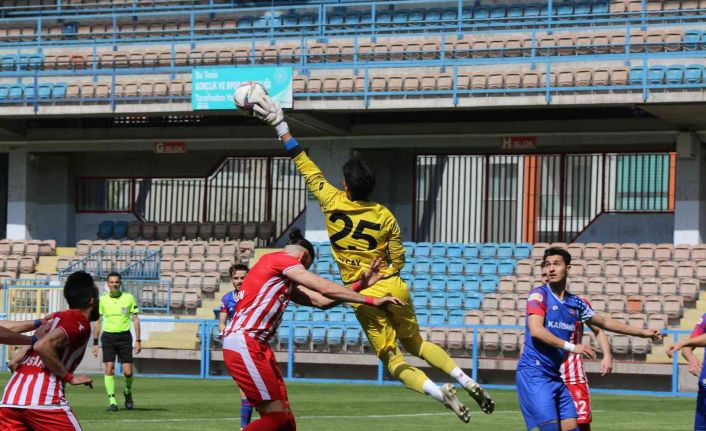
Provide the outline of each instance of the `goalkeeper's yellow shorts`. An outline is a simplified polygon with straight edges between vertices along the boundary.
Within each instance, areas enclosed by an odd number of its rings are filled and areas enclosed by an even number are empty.
[[[378,355],[383,351],[388,352],[397,347],[397,339],[405,339],[419,335],[419,327],[414,309],[406,283],[397,275],[387,278],[379,281],[371,287],[360,292],[364,295],[373,297],[394,296],[405,302],[405,306],[389,306],[385,309],[359,304],[353,304],[357,318],[371,345]]]

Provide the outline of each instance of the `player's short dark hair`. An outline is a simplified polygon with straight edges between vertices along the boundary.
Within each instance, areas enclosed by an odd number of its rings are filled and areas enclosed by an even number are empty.
[[[312,258],[312,262],[316,258],[316,254],[313,245],[309,241],[305,239],[300,229],[294,227],[290,232],[288,245],[297,245],[305,248]]]
[[[565,265],[570,265],[571,261],[571,256],[569,252],[564,249],[560,247],[550,247],[545,250],[542,263],[544,264],[549,256],[560,256],[563,258]]]
[[[116,272],[111,272],[107,275],[106,280],[106,281],[108,280],[112,277],[117,277],[120,282],[122,281],[122,275]]]
[[[358,158],[350,158],[343,166],[343,175],[350,194],[351,200],[355,201],[360,200],[367,200],[374,188],[375,184],[375,171]]]
[[[94,298],[97,302],[99,294],[97,287],[95,286],[93,277],[88,273],[84,271],[76,271],[68,276],[65,282],[63,293],[70,309],[84,309],[88,307],[91,298]]]
[[[232,264],[229,268],[229,275],[232,277],[236,271],[244,271],[247,273],[249,270],[248,266],[244,264],[240,263]]]

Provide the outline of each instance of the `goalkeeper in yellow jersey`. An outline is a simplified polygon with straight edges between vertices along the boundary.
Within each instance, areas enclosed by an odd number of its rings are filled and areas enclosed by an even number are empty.
[[[397,344],[397,339],[407,351],[457,380],[478,404],[483,412],[490,414],[495,409],[494,402],[485,391],[460,368],[441,347],[422,339],[409,292],[399,273],[405,263],[405,254],[397,221],[390,211],[379,203],[367,201],[375,185],[375,173],[360,160],[352,158],[343,165],[344,190],[340,190],[327,182],[319,168],[312,162],[290,133],[281,109],[264,92],[250,95],[250,102],[254,103],[252,115],[275,127],[279,137],[300,173],[304,176],[308,188],[318,200],[324,214],[333,253],[344,283],[355,289],[355,283],[368,268],[374,259],[381,258],[387,260],[388,266],[383,272],[385,278],[364,291],[365,295],[376,297],[395,296],[406,302],[404,306],[391,306],[384,310],[364,305],[354,305],[356,316],[375,351],[390,373],[412,390],[432,396],[454,412],[464,423],[470,420],[469,410],[456,397],[453,385],[447,384],[440,387],[429,379],[424,372],[407,364]]]

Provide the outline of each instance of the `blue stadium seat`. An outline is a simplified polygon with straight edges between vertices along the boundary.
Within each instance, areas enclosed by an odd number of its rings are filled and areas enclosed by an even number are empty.
[[[574,9],[573,13],[574,15],[578,15],[583,18],[588,18],[588,17],[592,12],[592,6],[591,2],[579,2],[574,5]]]
[[[343,341],[344,329],[343,327],[335,326],[327,329],[326,335],[326,343],[330,346],[336,346],[341,345]]]
[[[463,285],[463,290],[466,292],[479,292],[482,278],[478,275],[469,275],[465,277]]]
[[[491,8],[490,13],[490,18],[494,20],[498,19],[502,19],[506,17],[508,10],[507,12],[507,7],[503,5],[496,5]]]
[[[425,11],[424,20],[427,25],[440,25],[442,18],[442,10],[438,8],[430,8]]]
[[[591,9],[591,14],[595,17],[600,17],[600,15],[605,15],[609,13],[609,2],[600,1],[592,4]]]
[[[407,264],[401,269],[400,273],[400,277],[405,280],[409,280],[413,277],[413,273],[412,271],[413,265]]]
[[[485,293],[489,293],[497,291],[497,286],[499,282],[499,278],[494,275],[484,275],[481,279],[481,292]]]
[[[431,262],[431,274],[434,275],[442,275],[446,274],[447,270],[447,264],[445,259],[436,259]]]
[[[418,275],[421,274],[426,275],[424,274],[429,274],[431,270],[431,261],[427,259],[419,259],[415,262],[413,272]]]
[[[494,259],[484,259],[482,263],[481,268],[480,274],[483,275],[490,275],[497,274],[498,270],[498,261]]]
[[[358,323],[357,318],[354,312],[351,308],[347,308],[345,313],[344,316],[344,322],[347,323]]]
[[[52,85],[50,84],[43,84],[39,86],[38,91],[38,98],[41,99],[48,99],[51,97],[52,93]]]
[[[431,257],[434,258],[442,258],[446,256],[446,244],[442,243],[433,243],[431,249]]]
[[[310,311],[307,309],[296,309],[294,313],[294,320],[298,322],[306,322],[310,321]]]
[[[671,65],[667,68],[666,72],[665,83],[672,85],[677,85],[682,83],[684,79],[685,70],[685,66],[677,65]]]
[[[462,257],[467,258],[478,258],[480,255],[480,248],[478,244],[464,244],[463,247]]]
[[[427,258],[431,256],[431,250],[432,244],[427,242],[421,242],[416,244],[415,248],[414,257],[417,258]]]
[[[412,282],[413,290],[416,292],[420,292],[429,291],[430,281],[429,277],[425,276],[415,276]]]
[[[345,343],[349,345],[356,345],[360,343],[361,334],[361,330],[359,328],[355,328],[347,327],[345,330]]]
[[[447,262],[447,273],[450,275],[459,275],[463,273],[464,269],[464,261],[460,259],[454,259]]]
[[[498,244],[494,243],[486,243],[481,245],[480,256],[482,258],[493,258],[497,256],[497,254]]]
[[[289,342],[290,331],[291,325],[289,324],[283,323],[278,327],[277,332],[277,336],[279,343],[281,343],[285,344]]]
[[[512,19],[519,18],[523,17],[524,13],[524,9],[523,5],[519,4],[515,4],[517,5],[510,5],[507,10],[507,17]]]
[[[648,83],[652,85],[659,85],[664,84],[665,77],[666,73],[666,66],[659,65],[655,65],[650,67],[648,73]]]
[[[692,65],[687,65],[685,71],[684,82],[688,84],[698,84],[702,82],[703,76],[703,65],[694,64]]]
[[[556,11],[558,16],[566,16],[573,15],[574,13],[574,4],[572,3],[568,3],[564,2],[566,3],[560,3],[555,6],[556,7]]]
[[[281,16],[281,24],[283,27],[290,28],[295,28],[298,24],[299,19],[299,15],[295,13],[290,12]]]
[[[429,297],[428,292],[422,292],[420,293],[415,293],[412,297],[412,301],[414,305],[415,309],[424,309],[428,308],[429,302]]]
[[[530,257],[532,249],[532,244],[528,243],[520,243],[515,245],[514,250],[514,257],[517,259],[526,259]]]
[[[462,244],[454,243],[450,243],[452,244],[447,244],[446,251],[446,257],[452,259],[457,258],[461,258],[462,256],[463,250],[463,246]]]
[[[644,68],[640,66],[636,66],[631,68],[629,74],[629,85],[642,85],[645,77],[645,72]]]
[[[483,295],[478,292],[466,292],[464,299],[464,309],[479,309],[481,306]]]
[[[113,231],[113,221],[104,220],[99,223],[97,235],[98,238],[103,240],[111,238]]]
[[[348,12],[344,18],[344,23],[345,27],[350,28],[356,27],[360,25],[364,25],[369,24],[371,19],[370,14],[366,13],[354,12]]]
[[[126,237],[127,233],[128,225],[129,223],[126,221],[118,221],[114,223],[112,236],[116,239],[122,239]],[[55,92],[57,87],[55,85],[54,90],[55,90]]]
[[[400,27],[408,25],[409,21],[409,15],[407,11],[405,10],[397,10],[399,11],[394,11],[392,14],[392,22],[393,26],[398,27]]]
[[[699,30],[689,30],[684,33],[683,40],[683,44],[684,50],[695,50],[699,49],[699,44],[702,38],[703,32]]]
[[[447,312],[444,310],[433,310],[429,313],[428,326],[438,326],[445,325],[447,320]]]
[[[416,309],[415,307],[415,311],[417,318],[418,323],[420,326],[424,326],[428,325],[429,317],[429,310],[423,309]]]
[[[310,14],[302,14],[299,18],[298,24],[300,28],[305,31],[310,30],[308,31],[314,30],[313,27],[317,21],[317,14],[308,13]]]
[[[39,54],[32,54],[28,56],[28,66],[27,64],[28,69],[33,70],[37,70],[41,69],[44,59],[43,55]]]
[[[464,322],[465,318],[465,311],[462,309],[453,309],[449,311],[448,318],[448,324],[451,325],[462,325],[466,322]]]
[[[425,14],[423,9],[414,9],[408,13],[407,21],[409,25],[414,26],[420,26],[425,25],[424,18]]]
[[[481,270],[482,261],[475,259],[466,262],[464,266],[464,273],[467,275],[473,275],[480,274]]]
[[[35,89],[33,85],[28,85],[23,87],[23,97],[26,99],[31,99],[35,97]]]
[[[318,256],[320,259],[324,259],[331,258],[332,254],[331,247],[327,245],[328,246],[324,246],[322,243],[318,251],[319,256]]]
[[[464,296],[462,296],[460,292],[454,292],[447,295],[446,300],[446,308],[450,310],[461,309],[463,305]]]
[[[331,271],[331,264],[329,261],[325,260],[319,260],[321,259],[317,260],[314,266],[314,271],[319,274],[329,274]]]
[[[455,8],[445,8],[447,9],[443,9],[441,17],[443,24],[448,24],[455,23],[458,17],[458,10]]]
[[[490,7],[486,6],[477,6],[473,11],[473,19],[478,22],[479,21],[487,21],[490,17]]]
[[[449,276],[446,281],[446,292],[458,292],[463,290],[464,278],[465,277],[458,275],[454,276]]]
[[[431,297],[429,306],[433,309],[441,309],[446,308],[446,293],[442,291],[436,291],[438,292],[433,292]]]
[[[438,275],[432,277],[430,283],[430,288],[429,286],[430,291],[434,292],[443,291],[446,289],[446,276],[438,276]]]
[[[327,331],[325,327],[313,327],[311,331],[311,339],[314,344],[324,344],[326,341],[326,333]],[[295,331],[295,342],[301,344],[297,339],[297,335]]]
[[[498,265],[497,271],[498,275],[502,276],[507,275],[511,275],[514,273],[516,262],[514,259],[509,259],[501,259]]]
[[[307,326],[294,326],[294,336],[293,341],[297,344],[304,344],[308,342],[310,335],[310,328]]]
[[[254,27],[254,23],[255,19],[251,16],[244,16],[237,21],[237,28],[241,30],[251,29]]]
[[[0,69],[4,71],[11,71],[16,69],[16,56],[14,55],[3,55],[0,59]]]
[[[392,24],[393,16],[392,18],[392,13],[391,13],[387,11],[380,11],[376,13],[376,19],[375,21],[377,26],[388,26]]]
[[[524,17],[527,18],[534,18],[539,17],[539,16],[541,12],[541,6],[540,4],[532,3],[533,4],[529,4],[524,7]]]
[[[467,7],[463,7],[461,13],[461,19],[465,22],[467,22],[473,19],[473,8]]]
[[[408,259],[414,256],[414,252],[416,244],[413,242],[403,242],[402,244],[405,249],[405,257]]]
[[[292,321],[294,316],[294,311],[289,309],[289,306],[283,313],[282,317],[282,321],[284,322],[288,321]]]
[[[327,316],[325,311],[316,309],[311,312],[311,315],[310,320],[313,322],[322,322],[326,321]]]
[[[0,99],[7,99],[9,96],[10,87],[6,85],[0,85]]]
[[[545,17],[548,15],[548,10],[549,12],[548,5],[546,4],[542,4],[540,8],[540,16]],[[557,10],[556,9],[556,5],[553,5],[552,11],[553,9],[553,15],[557,16],[556,15]]]
[[[344,320],[344,311],[341,309],[331,309],[327,311],[327,320],[330,322],[343,322]]]
[[[253,26],[254,29],[257,30],[269,29],[270,25],[270,21],[268,16],[259,16],[254,19]]]
[[[343,26],[344,22],[344,17],[342,14],[334,13],[329,15],[328,16],[328,22],[329,28],[339,28]]]
[[[500,258],[510,258],[513,256],[515,243],[502,243],[498,245],[497,250],[497,257]]]

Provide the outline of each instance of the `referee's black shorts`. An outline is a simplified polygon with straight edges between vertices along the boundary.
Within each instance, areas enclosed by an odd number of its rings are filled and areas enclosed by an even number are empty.
[[[103,363],[112,362],[116,362],[116,355],[119,362],[123,364],[134,362],[132,354],[133,348],[132,336],[130,331],[124,331],[126,332],[113,333],[103,332],[101,339],[103,358]]]

